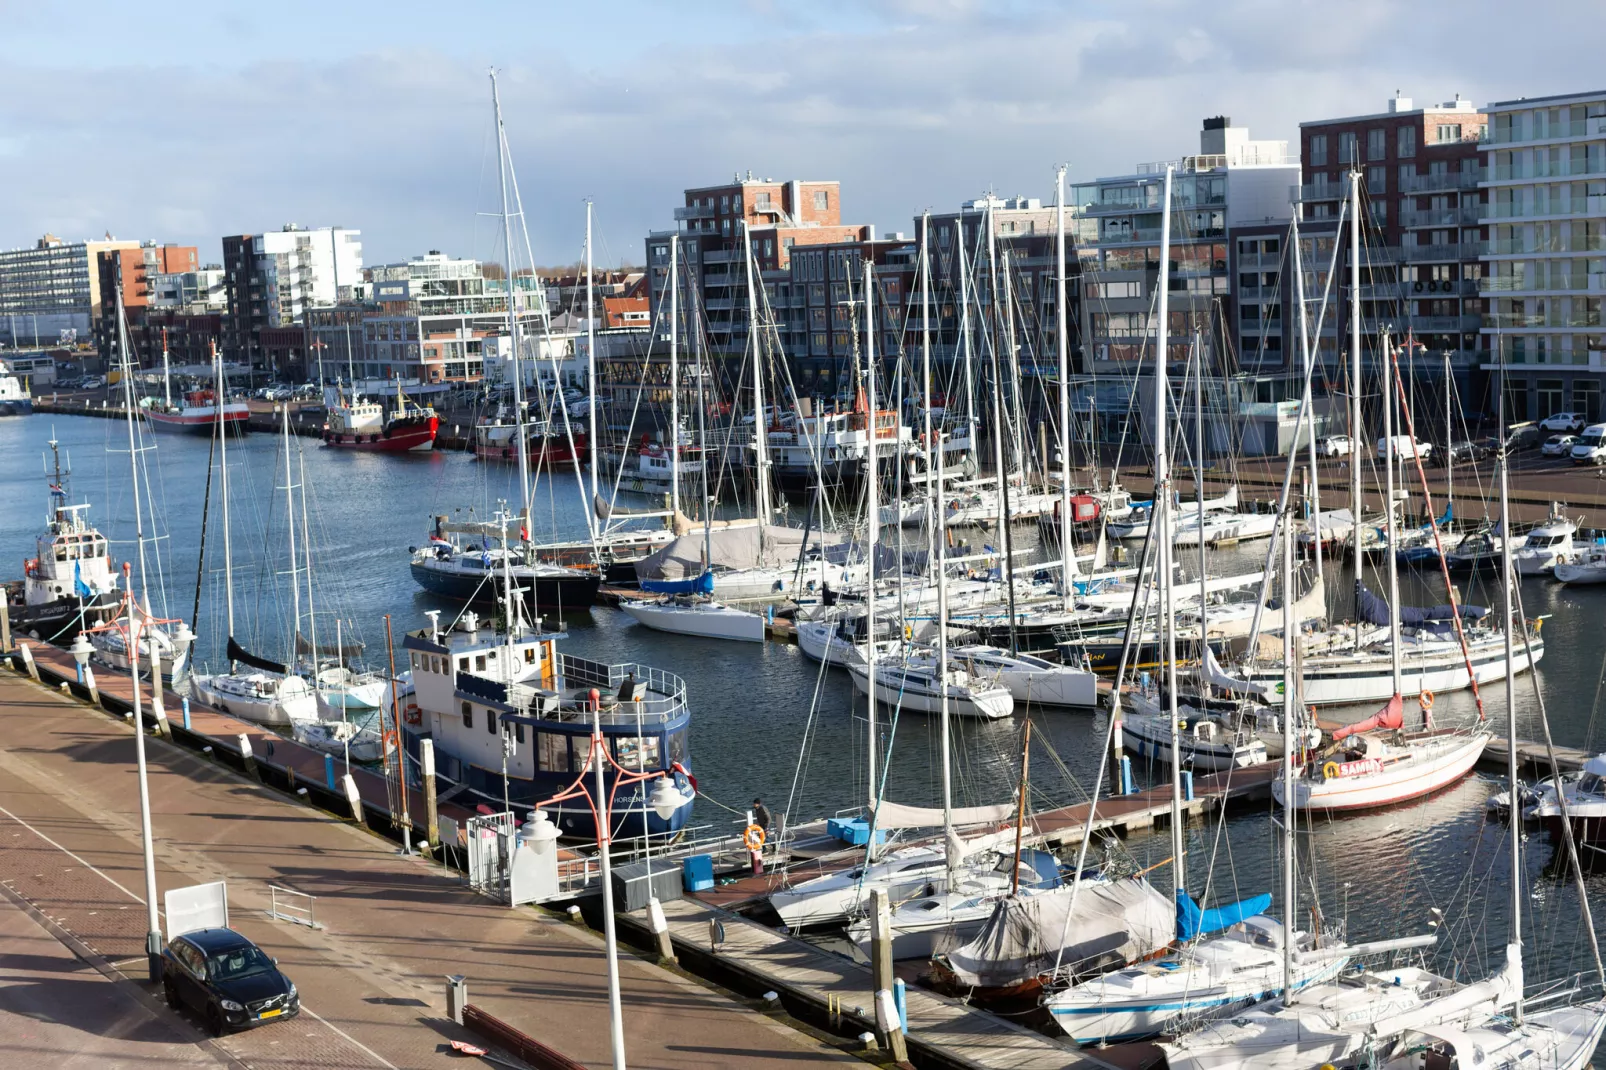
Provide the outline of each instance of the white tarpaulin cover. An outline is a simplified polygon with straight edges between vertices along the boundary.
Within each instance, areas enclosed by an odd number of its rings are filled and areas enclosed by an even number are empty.
[[[875,824],[878,829],[889,829],[938,827],[944,825],[944,811],[940,808],[909,806],[883,800],[877,808]],[[955,825],[970,825],[1001,822],[1010,819],[1015,813],[1015,803],[1006,803],[989,806],[964,807],[952,809],[952,820]]]
[[[978,987],[1002,987],[1019,983],[1053,970],[1063,942],[1063,964],[1075,971],[1078,964],[1113,956],[1126,964],[1167,944],[1176,932],[1176,909],[1163,895],[1141,878],[1111,881],[1084,880],[1075,894],[1076,914],[1066,923],[1074,888],[1065,886],[1027,896],[1010,896],[1000,900],[976,939],[949,952],[948,963],[961,983]]]
[[[226,882],[214,882],[200,885],[169,889],[164,895],[164,904],[168,939],[190,932],[208,928],[228,928]]]
[[[1269,696],[1274,689],[1269,685],[1256,684],[1230,676],[1220,665],[1210,647],[1205,644],[1205,657],[1199,674],[1205,682],[1215,687],[1239,694],[1252,694],[1264,697]]]
[[[706,548],[710,560],[705,563],[705,534],[699,525],[635,564],[637,579],[658,580],[679,580],[698,576],[708,567],[720,566],[730,569],[748,569],[763,566],[794,566],[805,546],[804,530],[776,525],[765,525],[761,541],[759,524],[749,522],[740,526],[714,527],[707,537]],[[807,546],[831,545],[842,540],[842,535],[814,531],[808,533]]]

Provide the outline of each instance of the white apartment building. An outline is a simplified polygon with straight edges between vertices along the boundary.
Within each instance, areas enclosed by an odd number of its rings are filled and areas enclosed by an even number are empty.
[[[1592,92],[1497,102],[1486,107],[1489,125],[1485,142],[1487,202],[1483,222],[1491,229],[1482,282],[1489,304],[1482,332],[1491,337],[1489,370],[1506,373],[1509,420],[1535,419],[1569,409],[1586,413],[1591,422],[1601,419],[1601,382],[1606,373],[1606,328],[1602,325],[1601,304],[1606,295],[1606,89]]]
[[[140,241],[111,240],[67,242],[47,233],[31,247],[0,251],[0,343],[9,346],[53,344],[69,336],[88,341],[101,306],[97,257],[102,250],[139,249]]]

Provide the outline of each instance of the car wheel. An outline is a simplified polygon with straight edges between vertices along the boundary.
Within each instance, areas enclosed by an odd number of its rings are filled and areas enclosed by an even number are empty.
[[[163,992],[166,1003],[170,1008],[177,1009],[181,1006],[181,1002],[177,992],[170,979],[163,979]]]
[[[223,1015],[219,1007],[214,1004],[209,1007],[206,1014],[208,1030],[213,1037],[223,1037],[227,1030]]]

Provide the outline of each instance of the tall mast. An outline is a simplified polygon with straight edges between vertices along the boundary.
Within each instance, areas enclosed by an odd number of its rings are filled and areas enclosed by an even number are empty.
[[[495,123],[498,135],[499,184],[504,243],[506,254],[505,281],[507,289],[507,318],[511,350],[511,367],[513,376],[516,425],[515,445],[518,453],[525,530],[533,523],[528,448],[526,437],[526,415],[520,359],[519,329],[515,298],[515,286],[507,172],[507,141],[500,105],[495,69],[490,71]]]
[[[1009,422],[1005,414],[1003,366],[996,342],[991,348],[994,387],[993,398],[995,426],[995,462],[998,468],[998,506],[999,544],[1003,555],[1000,572],[1005,588],[1009,616],[1010,654],[1018,654],[1013,561],[1012,531],[1010,526],[1009,483],[1003,433]],[[1003,299],[1007,314],[1010,303],[1010,257],[1007,249],[1002,258],[1003,281],[1002,286]],[[1010,315],[1004,335],[1004,342],[1012,357],[1014,349],[1013,321]],[[994,283],[995,310],[999,287]],[[1022,463],[1023,493],[1025,489],[1025,467]],[[993,224],[989,211],[989,229]],[[1017,459],[1023,459],[1017,450]]]
[[[764,363],[758,323],[756,287],[759,281],[759,275],[753,256],[750,227],[745,221],[743,227],[745,254],[748,313],[748,336],[752,346],[755,425],[755,497],[761,545],[766,525],[771,521],[771,498],[763,381]],[[872,405],[870,416],[873,438],[876,411]],[[872,297],[867,274],[866,302],[872,301]],[[871,320],[867,311],[867,324]]]
[[[211,347],[214,369],[218,415],[215,427],[219,445],[219,469],[223,527],[225,584],[228,636],[232,639],[234,635],[234,613],[231,536],[228,484],[227,453],[227,426],[223,417],[223,406],[227,396],[221,357],[213,340]]]
[[[294,665],[294,635],[299,632],[301,596],[298,567],[295,525],[294,491],[295,487],[290,446],[289,415],[289,405],[284,405],[282,409],[282,431],[284,440],[285,474],[286,482],[285,487],[287,507],[286,528],[293,610],[292,623],[291,656],[286,660],[286,665]]]
[[[1283,752],[1281,773],[1285,804],[1282,815],[1284,941],[1282,959],[1284,1004],[1293,1004],[1295,997],[1293,978],[1293,933],[1297,916],[1296,885],[1294,866],[1295,832],[1298,810],[1294,804],[1294,765],[1296,760],[1293,727],[1300,704],[1297,693],[1299,682],[1295,671],[1296,653],[1296,624],[1293,607],[1293,551],[1292,507],[1286,504],[1281,519],[1282,560],[1284,589],[1283,606],[1284,671],[1282,720]]]
[[[1169,263],[1173,169],[1168,165],[1165,176],[1159,273],[1158,314],[1154,400],[1154,445],[1156,492],[1151,511],[1151,524],[1160,524],[1156,533],[1159,577],[1161,586],[1161,625],[1165,638],[1164,658],[1171,740],[1171,828],[1174,893],[1186,891],[1186,873],[1181,808],[1181,764],[1176,662],[1176,636],[1173,616],[1174,606],[1171,513],[1171,481],[1167,440],[1169,313]]]
[[[318,655],[312,567],[313,558],[306,497],[305,454],[298,446],[297,455],[301,495],[302,550],[305,569],[311,664],[314,688],[316,692],[318,671]],[[337,659],[341,658],[337,639]],[[295,655],[292,650],[292,662]]]
[[[1353,516],[1352,542],[1351,546],[1355,577],[1354,607],[1356,648],[1361,645],[1363,628],[1359,606],[1360,584],[1364,569],[1361,476],[1364,437],[1362,426],[1361,305],[1360,282],[1360,176],[1356,169],[1350,172],[1351,217],[1350,222],[1350,349],[1351,365],[1350,386],[1351,394],[1350,437],[1351,505]],[[1391,513],[1393,503],[1387,503]]]
[[[1068,328],[1065,231],[1065,166],[1061,165],[1057,171],[1056,210],[1056,334],[1057,351],[1059,432],[1061,494],[1060,507],[1061,572],[1064,610],[1069,613],[1075,604],[1072,578],[1075,573],[1074,547],[1071,537],[1071,478],[1069,402]]]
[[[1308,456],[1311,485],[1312,519],[1317,535],[1313,545],[1316,578],[1320,584],[1323,577],[1321,513],[1314,416],[1312,409],[1312,365],[1314,357],[1311,345],[1297,213],[1292,224],[1292,256],[1295,275],[1295,292],[1299,321],[1299,329],[1305,377],[1302,400],[1302,410],[1306,413],[1310,428]],[[1358,461],[1358,451],[1352,447],[1351,463]]]
[[[947,689],[948,667],[947,637],[948,611],[946,576],[946,515],[940,504],[933,508],[944,486],[945,450],[941,426],[933,437],[931,422],[930,323],[929,212],[922,219],[922,345],[925,391],[924,415],[926,440],[932,452],[935,468],[928,468],[928,478],[934,474],[935,484],[928,479],[926,499],[928,530],[932,530],[936,556],[928,559],[935,562],[938,606],[937,662],[940,699],[943,806],[945,831],[952,828],[951,747],[951,714]],[[949,858],[950,871],[958,860]],[[934,511],[935,527],[929,524]]]
[[[585,256],[587,312],[587,355],[589,400],[588,415],[589,462],[591,473],[591,493],[593,504],[598,498],[598,445],[596,415],[598,389],[595,348],[594,289],[592,229],[592,202],[588,199],[586,203],[586,223]]]
[[[1519,960],[1521,951],[1522,887],[1523,866],[1521,860],[1522,822],[1517,820],[1519,760],[1517,748],[1512,589],[1514,577],[1509,533],[1508,458],[1504,408],[1505,386],[1502,374],[1500,389],[1498,432],[1499,436],[1498,459],[1502,578],[1504,655],[1506,664],[1505,691],[1507,714],[1506,749],[1509,797],[1512,801],[1511,818],[1508,822],[1510,857],[1510,935],[1508,945],[1515,946]],[[1523,1017],[1522,989],[1518,984],[1513,1016],[1520,1023]],[[1563,821],[1569,817],[1563,810]]]
[[[352,394],[352,404],[355,400],[355,386],[354,349],[352,344],[351,325],[348,312],[344,326],[348,365],[348,377],[347,386]]]
[[[965,248],[965,235],[964,214],[962,210],[956,218],[956,233],[957,261],[960,292],[959,340],[962,351],[964,375],[969,448],[974,459],[977,454],[977,424],[975,390],[969,317],[968,263]]]
[[[1195,491],[1199,540],[1199,658],[1203,665],[1207,640],[1208,578],[1207,569],[1207,549],[1205,536],[1204,447],[1203,371],[1204,345],[1201,332],[1196,326],[1193,347],[1195,394]],[[1201,688],[1207,702],[1210,696],[1210,685],[1207,680],[1201,680]],[[1285,587],[1284,602],[1289,600],[1292,585]]]
[[[670,290],[670,427],[668,450],[670,468],[672,517],[678,517],[680,509],[679,436],[679,394],[678,371],[679,324],[678,283],[678,235],[672,235],[670,242],[669,284]]]
[[[1443,355],[1445,390],[1445,405],[1446,419],[1445,434],[1446,450],[1453,440],[1452,427],[1452,376],[1450,351],[1446,350]],[[1447,483],[1446,502],[1453,517],[1453,473],[1454,469],[1453,458],[1447,456],[1445,467]],[[1500,434],[1504,434],[1503,427]]]
[[[866,598],[868,631],[866,652],[868,693],[868,756],[870,805],[873,813],[878,801],[877,776],[877,679],[875,613],[875,561],[879,522],[877,451],[875,416],[877,406],[873,308],[868,296],[872,267],[867,259],[864,266],[864,280],[866,288],[865,317],[867,403],[869,411],[869,432],[866,448],[866,509],[867,587]]]
[[[926,402],[923,408],[923,439],[927,450],[941,450],[940,426],[937,437],[933,437],[932,410],[932,373],[931,369],[929,228],[930,214],[927,210],[922,214],[920,244],[921,251],[920,270],[920,281],[922,296],[922,372],[923,390]],[[938,470],[929,453],[926,471],[927,479],[922,507],[925,530],[928,544],[928,563],[941,560],[941,542],[933,522],[935,503],[943,488],[940,478],[931,483]]]
[[[1380,337],[1380,351],[1382,359],[1382,416],[1384,441],[1385,495],[1385,525],[1387,545],[1385,550],[1389,601],[1389,639],[1393,688],[1396,696],[1402,694],[1402,660],[1400,648],[1400,623],[1398,567],[1395,551],[1397,544],[1397,530],[1395,500],[1395,466],[1398,460],[1398,452],[1394,437],[1394,400],[1393,347],[1389,332],[1385,328]]]
[[[132,496],[135,518],[137,553],[140,571],[141,591],[148,616],[149,610],[148,585],[146,565],[138,454],[134,422],[135,405],[133,390],[134,366],[131,356],[124,315],[120,276],[116,288],[117,325],[122,360],[124,393],[130,449]],[[129,643],[131,651],[134,644],[133,614],[131,609]],[[129,598],[133,599],[134,593],[130,582]]]
[[[162,348],[163,370],[164,402],[166,407],[171,409],[172,401],[169,352],[167,327],[162,329],[163,350]],[[118,330],[122,330],[121,323]]]

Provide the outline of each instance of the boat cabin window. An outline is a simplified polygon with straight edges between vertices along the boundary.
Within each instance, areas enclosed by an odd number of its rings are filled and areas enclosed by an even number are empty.
[[[1606,779],[1594,774],[1585,774],[1579,782],[1578,790],[1583,793],[1594,794],[1606,794]]]
[[[487,730],[489,734],[497,734],[497,724],[499,717],[489,710],[487,710]]]
[[[684,767],[688,760],[686,734],[683,729],[668,734],[668,751],[669,765],[680,764]]]
[[[465,655],[458,658],[458,671],[463,672],[467,672],[469,669],[469,657]]]
[[[476,672],[483,672],[486,668],[486,655],[476,655],[474,660]]]
[[[659,737],[655,735],[638,737],[632,736],[617,737],[615,741],[615,758],[625,769],[640,770],[661,768],[661,742]]]
[[[533,645],[524,649],[524,660],[527,665],[533,665],[536,660],[536,649]]]
[[[525,725],[521,722],[513,722],[515,743],[522,746],[525,742]]]
[[[461,705],[463,726],[466,728],[472,728],[473,724],[473,714],[471,702],[463,701]]]
[[[536,734],[537,748],[537,758],[539,769],[546,772],[571,772],[569,744],[569,738],[565,733],[541,732]]]

